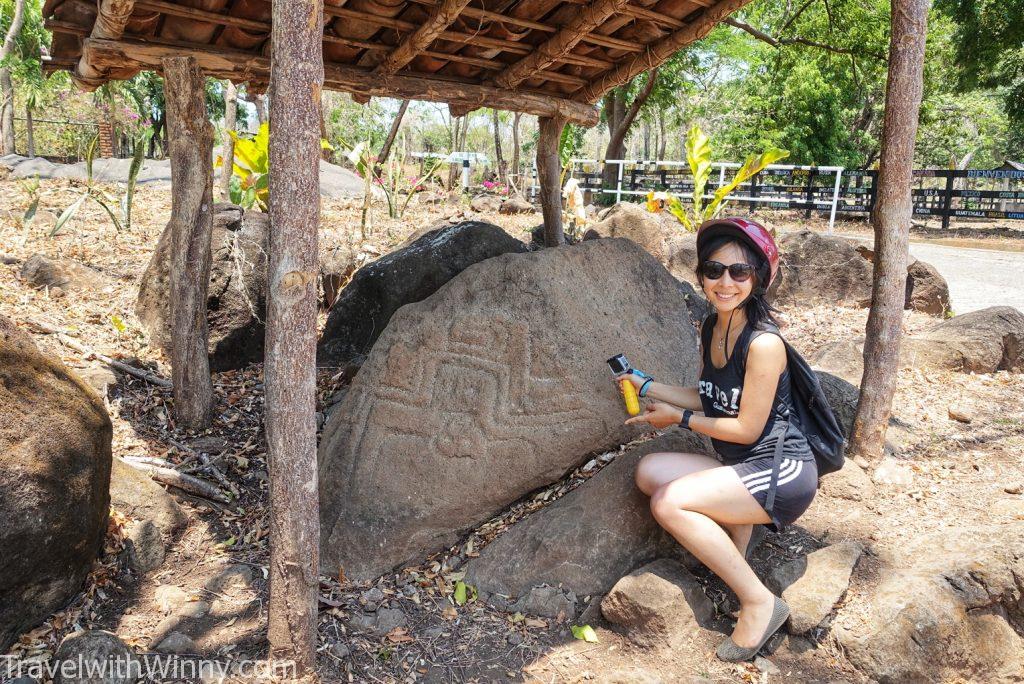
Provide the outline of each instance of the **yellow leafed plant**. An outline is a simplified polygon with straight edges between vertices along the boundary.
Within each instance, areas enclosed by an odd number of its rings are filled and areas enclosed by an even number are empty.
[[[707,183],[712,169],[712,158],[710,140],[695,124],[688,132],[685,146],[688,162],[694,181],[694,189],[688,206],[671,193],[662,191],[647,193],[647,209],[655,213],[666,210],[676,217],[688,231],[693,232],[705,221],[720,215],[726,204],[726,199],[736,188],[767,167],[789,156],[789,151],[777,148],[769,148],[760,154],[749,157],[729,182],[716,190],[710,201],[705,204]]]

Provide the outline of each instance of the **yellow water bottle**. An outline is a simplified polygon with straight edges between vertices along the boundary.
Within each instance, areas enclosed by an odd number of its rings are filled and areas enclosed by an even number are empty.
[[[625,403],[627,412],[632,416],[637,416],[640,412],[640,407],[638,394],[635,386],[628,378],[623,378],[620,382],[620,386]],[[631,367],[626,357],[622,354],[618,354],[607,361],[611,369],[613,374],[617,376],[630,371]]]

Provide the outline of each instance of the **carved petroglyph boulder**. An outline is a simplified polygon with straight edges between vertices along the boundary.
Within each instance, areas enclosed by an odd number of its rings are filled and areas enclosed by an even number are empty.
[[[627,416],[604,360],[622,351],[640,368],[672,384],[694,383],[698,364],[696,338],[681,285],[653,258],[628,240],[599,240],[572,248],[550,249],[528,254],[506,254],[469,267],[425,300],[397,311],[325,429],[319,452],[323,569],[333,575],[341,565],[349,578],[369,578],[456,541],[459,534],[532,490],[561,476],[592,453],[625,442],[638,431],[622,423]]]

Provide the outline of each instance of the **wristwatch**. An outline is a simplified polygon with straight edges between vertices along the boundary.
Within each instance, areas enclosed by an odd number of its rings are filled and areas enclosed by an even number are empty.
[[[687,430],[691,430],[689,423],[694,411],[687,409],[684,410],[682,418],[679,424],[683,428]]]

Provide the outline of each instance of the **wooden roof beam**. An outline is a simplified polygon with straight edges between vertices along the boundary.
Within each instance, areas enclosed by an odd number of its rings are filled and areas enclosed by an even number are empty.
[[[424,75],[393,74],[385,82],[368,69],[356,66],[327,63],[325,67],[325,87],[365,97],[387,97],[452,103],[459,107],[478,108],[483,106],[550,117],[564,117],[574,123],[588,127],[597,124],[598,112],[593,106],[572,100],[530,91],[514,91]],[[235,50],[183,43],[169,44],[88,38],[83,43],[83,55],[100,68],[111,67],[161,71],[163,57],[185,53],[194,57],[203,71],[216,78],[228,78],[234,81],[267,81],[270,71],[270,59],[258,54]]]
[[[476,34],[450,30],[440,32],[438,37],[447,41],[489,48],[525,55],[533,51],[533,47],[523,43]],[[361,21],[402,32],[416,31],[417,26],[411,22],[393,18],[366,14],[350,9],[325,5],[324,9],[325,15]],[[561,61],[568,64],[605,68],[611,67],[613,63],[600,59],[574,54],[565,56]],[[428,0],[428,4],[434,4]]]
[[[445,30],[456,21],[464,8],[468,5],[470,0],[443,0],[431,10],[429,18],[415,31],[404,39],[401,44],[385,57],[374,72],[381,76],[389,76],[405,66],[424,50]]]
[[[578,14],[552,37],[536,48],[533,52],[506,69],[494,80],[499,87],[514,89],[521,83],[535,75],[569,53],[584,37],[599,26],[609,17],[623,9],[629,0],[595,0],[591,4],[580,10]]]
[[[471,7],[466,7],[461,14],[465,17],[495,21],[549,33],[557,33],[561,27],[551,25],[527,19]],[[634,52],[640,52],[645,48],[642,44],[632,41],[606,36],[591,34],[582,35],[581,41],[604,47]],[[418,4],[430,7],[437,5],[436,0],[411,0]]]
[[[118,39],[123,35],[125,27],[134,10],[135,0],[99,0],[96,17],[90,36],[99,39]],[[110,65],[103,69],[91,63],[84,51],[72,75],[73,80],[82,90],[93,91],[107,81],[110,70],[118,65]]]
[[[608,90],[628,82],[636,76],[662,64],[681,48],[706,36],[715,26],[729,15],[746,5],[750,0],[721,0],[712,6],[693,13],[690,20],[685,27],[648,46],[644,52],[630,58],[613,71],[603,74],[588,85],[573,98],[579,102],[593,103],[600,99]]]

